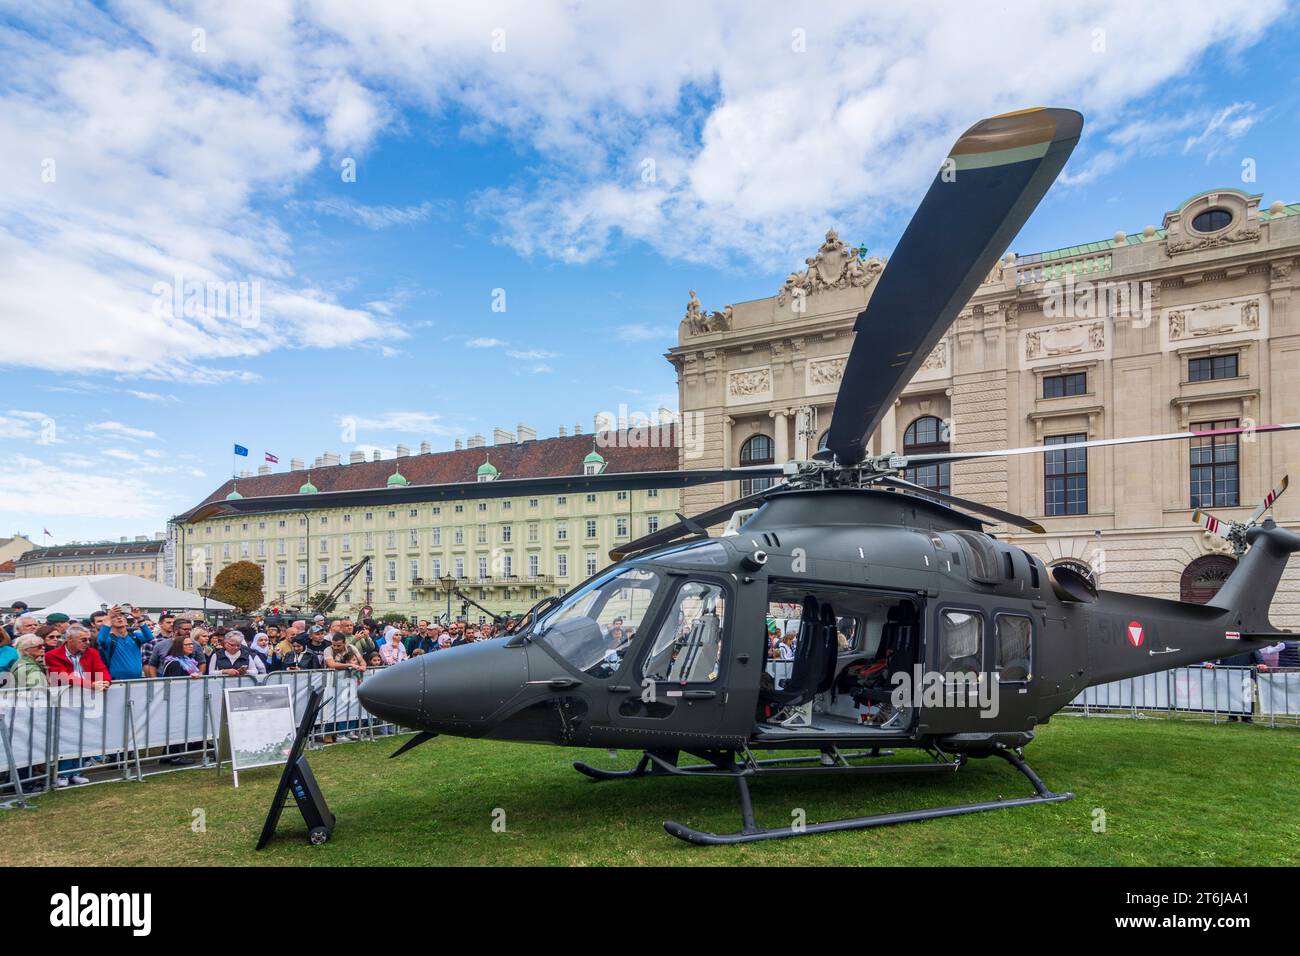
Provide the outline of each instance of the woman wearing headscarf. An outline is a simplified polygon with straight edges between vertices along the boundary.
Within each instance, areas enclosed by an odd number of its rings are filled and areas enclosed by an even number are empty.
[[[401,637],[401,631],[397,627],[390,625],[385,629],[385,641],[378,649],[381,659],[385,665],[393,665],[405,660],[408,656]]]
[[[197,678],[202,676],[202,670],[194,655],[196,645],[192,636],[187,636],[178,642],[174,641],[163,661],[163,665],[159,672],[159,676],[165,678],[178,677]]]
[[[275,669],[273,658],[273,651],[267,634],[263,632],[256,632],[250,641],[249,646],[252,656],[260,661],[261,667],[260,672],[257,668],[257,661],[254,661],[253,672],[264,674]]]

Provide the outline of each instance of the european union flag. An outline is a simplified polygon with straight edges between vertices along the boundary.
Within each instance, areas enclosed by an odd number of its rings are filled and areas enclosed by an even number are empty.
[[[238,444],[234,444],[234,453],[235,455],[247,457],[250,454],[247,448]]]

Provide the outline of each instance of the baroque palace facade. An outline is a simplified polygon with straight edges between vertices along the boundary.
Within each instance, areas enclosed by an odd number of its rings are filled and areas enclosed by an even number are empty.
[[[875,454],[989,449],[1300,420],[1300,204],[1260,206],[1260,197],[1230,188],[1199,193],[1164,215],[1162,226],[1044,253],[1005,256],[977,291],[870,440]],[[1244,520],[1284,473],[1300,479],[1300,433],[1291,432],[998,458],[909,471],[912,480],[1035,518],[1049,530],[1044,537],[1001,526],[989,529],[1051,562],[1086,562],[1107,589],[1194,600],[1207,600],[1234,564],[1229,546],[1192,523],[1198,504],[1220,518]],[[705,453],[680,460],[684,469],[757,464],[811,457],[827,430],[858,313],[865,306],[884,263],[848,246],[832,231],[804,269],[789,276],[774,296],[706,313],[693,294],[669,360],[677,371],[681,412],[696,415]],[[1273,605],[1276,625],[1300,628],[1300,570],[1294,561]],[[688,489],[682,494],[685,513],[697,513],[749,490],[734,483]],[[1278,523],[1300,528],[1300,492],[1294,489],[1274,507]]]
[[[656,530],[680,508],[680,491],[635,488],[635,473],[674,470],[678,462],[670,428],[647,428],[536,439],[533,430],[521,425],[517,435],[498,428],[492,447],[476,435],[454,451],[412,453],[398,445],[396,459],[366,461],[358,451],[345,463],[336,455],[324,454],[309,469],[296,459],[287,472],[262,471],[226,481],[196,507],[172,520],[169,531],[175,557],[174,581],[193,592],[234,561],[253,561],[263,568],[264,592],[268,605],[307,605],[306,596],[331,589],[349,567],[370,556],[370,578],[360,574],[340,596],[334,614],[355,616],[368,603],[377,615],[394,612],[431,619],[447,613],[448,593],[444,578],[454,578],[454,587],[495,613],[524,611],[542,597],[561,594],[607,565],[610,548]],[[532,478],[628,473],[625,490],[529,493],[526,480]],[[500,480],[524,480],[506,496],[464,493],[449,499],[439,486],[462,482],[478,484]],[[482,622],[487,615],[470,605],[467,619]],[[461,617],[462,599],[451,597],[452,617]],[[258,498],[272,498],[276,503],[260,508]]]

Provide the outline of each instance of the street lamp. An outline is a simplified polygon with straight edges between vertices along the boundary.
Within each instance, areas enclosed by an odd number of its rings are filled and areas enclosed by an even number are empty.
[[[203,618],[205,626],[208,622],[207,600],[212,590],[210,583],[206,583],[196,589],[203,600]]]
[[[446,592],[447,600],[447,622],[449,626],[451,622],[451,609],[452,589],[456,581],[455,577],[448,573],[441,577],[440,582]]]

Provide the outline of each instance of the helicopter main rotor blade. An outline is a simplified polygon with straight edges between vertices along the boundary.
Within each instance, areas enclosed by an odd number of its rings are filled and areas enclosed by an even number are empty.
[[[952,463],[970,460],[1044,453],[1084,448],[1103,447],[1243,434],[1268,433],[1300,429],[1300,422],[1195,431],[1189,431],[1141,436],[1135,436],[1048,445],[1039,445],[1010,449],[931,453],[903,456],[897,456],[908,465],[917,464]]]
[[[473,482],[418,484],[382,489],[372,487],[319,492],[313,496],[313,507],[339,507],[361,503],[381,491],[385,500],[397,503],[509,497],[543,494],[566,494],[607,491],[682,488],[727,481],[784,476],[780,465],[712,469],[606,473],[591,475],[560,475]],[[219,514],[259,513],[281,510],[298,511],[301,507],[301,495],[293,494],[270,496],[247,495],[243,498],[210,500],[179,516],[177,520],[197,520]]]
[[[764,499],[764,493],[756,493],[736,500],[665,527],[626,544],[620,545],[610,551],[609,555],[612,561],[622,560],[626,555],[670,543],[688,534],[696,533],[692,526],[706,528],[729,519],[735,512],[760,505]]]
[[[865,442],[906,385],[917,372],[1051,186],[1078,141],[1083,122],[1081,114],[1069,109],[1032,109],[983,119],[961,135],[897,244],[855,324],[855,339],[842,377],[826,445],[842,466],[851,466],[865,458]]]
[[[888,476],[884,476],[877,481],[894,487],[915,491],[945,503],[975,514],[987,517],[1040,534],[1045,534],[1046,530],[1040,523],[1026,517],[998,509],[988,505],[935,490],[904,479]]]

